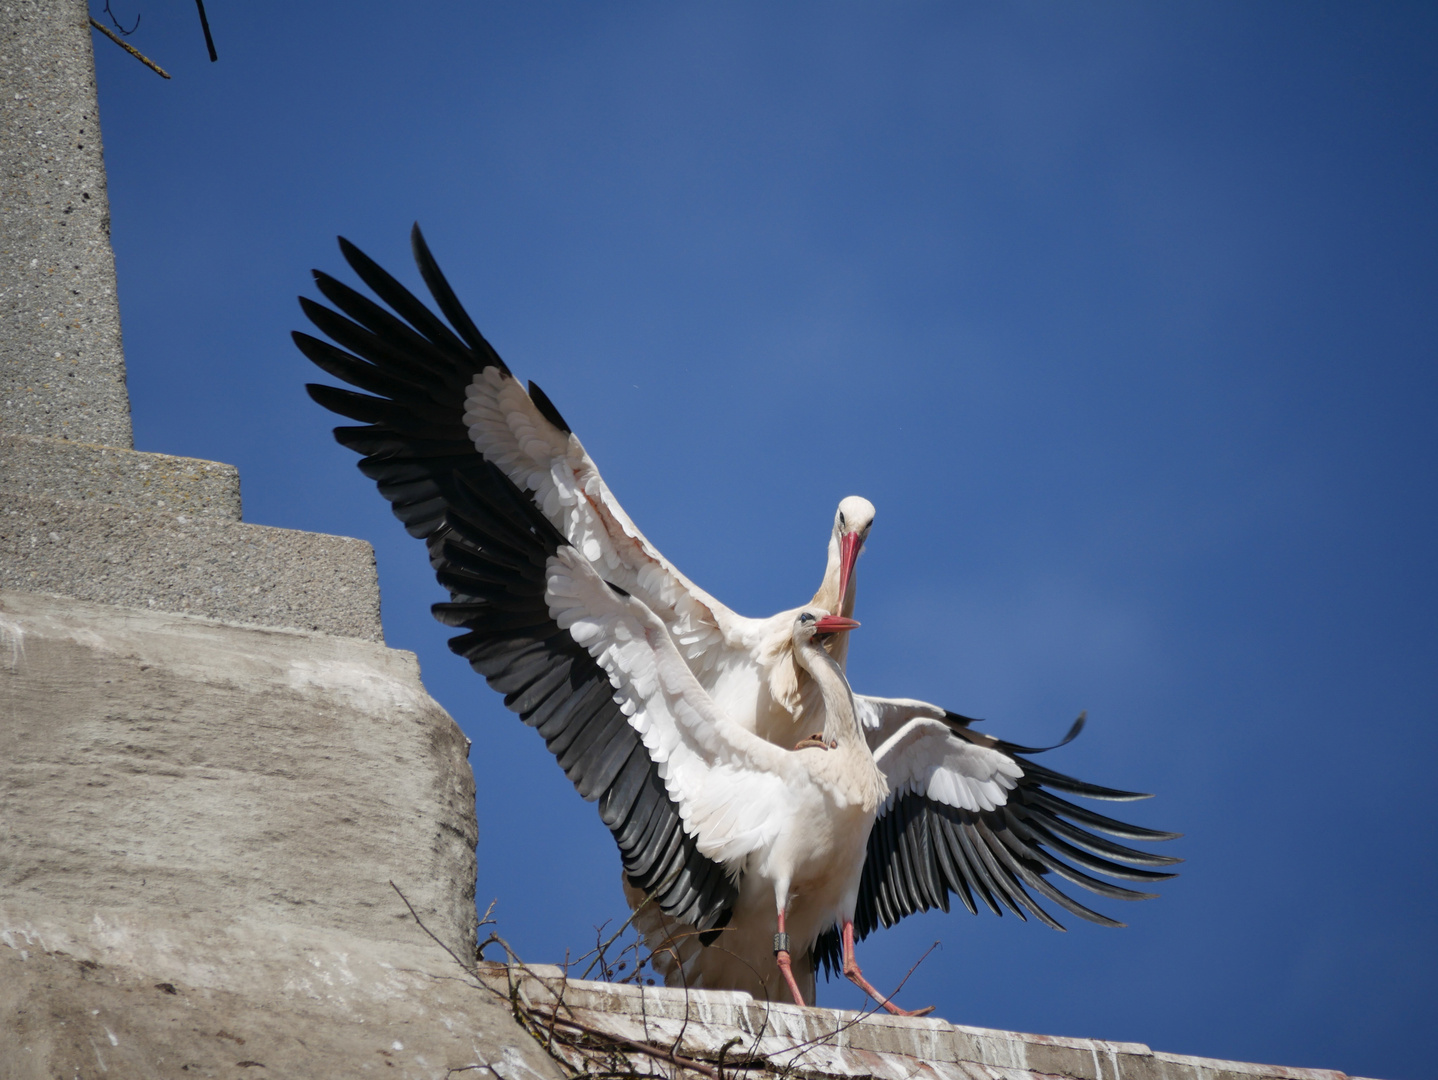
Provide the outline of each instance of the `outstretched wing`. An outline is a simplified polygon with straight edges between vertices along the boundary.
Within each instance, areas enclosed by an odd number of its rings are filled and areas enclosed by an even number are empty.
[[[506,696],[505,703],[539,730],[583,797],[598,800],[601,816],[616,838],[631,884],[653,895],[665,914],[704,930],[724,925],[735,898],[734,876],[745,855],[772,841],[781,821],[787,783],[802,776],[793,755],[752,735],[719,711],[675,647],[666,627],[642,602],[602,578],[495,466],[487,463],[474,477],[457,478],[445,519],[430,537],[431,560],[453,600],[434,606],[440,620],[468,631],[450,644]]]
[[[303,312],[340,348],[298,331],[292,336],[303,353],[326,372],[366,393],[317,384],[307,388],[318,403],[363,425],[335,429],[336,440],[364,455],[360,469],[374,480],[413,536],[428,538],[441,523],[459,478],[476,476],[487,459],[532,500],[547,521],[609,580],[638,598],[665,623],[689,664],[701,674],[721,664],[749,623],[690,582],[649,543],[616,501],[580,442],[546,396],[531,382],[527,392],[476,328],[442,274],[416,224],[411,242],[422,277],[449,325],[366,255],[342,238],[339,246],[350,265],[390,311],[322,272],[314,272],[317,286],[338,312],[302,297]]]
[[[701,853],[665,783],[664,767],[652,755],[618,699],[608,672],[574,636],[574,626],[561,627],[550,609],[548,565],[559,550],[569,550],[563,536],[495,466],[483,462],[451,479],[445,515],[427,537],[431,562],[452,601],[434,605],[434,613],[443,623],[466,631],[449,642],[504,698],[505,705],[538,731],[582,797],[596,803],[601,819],[615,838],[629,882],[655,899],[664,913],[705,930],[725,926],[738,893],[723,864]]]
[[[1182,860],[1135,850],[1108,837],[1145,841],[1167,840],[1179,835],[1132,826],[1073,804],[1056,793],[1127,802],[1149,796],[1085,783],[1032,762],[1024,755],[1041,752],[970,731],[964,719],[927,705],[889,733],[875,754],[892,790],[870,833],[855,918],[856,935],[862,939],[879,926],[890,926],[913,913],[937,907],[948,912],[952,893],[974,914],[979,902],[1000,916],[1005,908],[1024,920],[1029,914],[1057,930],[1064,927],[1038,903],[1032,893],[1081,918],[1107,926],[1123,925],[1079,903],[1056,886],[1055,878],[1111,899],[1138,900],[1154,896],[1093,877],[1093,874],[1149,884],[1175,875],[1143,867],[1167,867]],[[815,944],[814,957],[831,974],[841,969],[840,938],[830,929]],[[1084,724],[1081,716],[1064,742],[1076,736]]]

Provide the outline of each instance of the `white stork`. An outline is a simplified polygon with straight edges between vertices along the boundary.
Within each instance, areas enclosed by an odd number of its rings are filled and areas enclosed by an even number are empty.
[[[605,586],[583,596],[621,605],[642,624],[653,655],[680,659],[704,705],[693,710],[763,749],[764,776],[777,761],[839,752],[790,748],[820,728],[844,727],[819,672],[842,673],[848,629],[826,635],[833,666],[805,663],[795,637],[796,608],[762,620],[739,616],[692,583],[652,546],[624,512],[566,422],[537,385],[521,386],[456,300],[416,226],[411,237],[420,273],[448,324],[353,245],[340,241],[347,262],[390,310],[317,270],[316,285],[339,313],[301,297],[305,315],[341,348],[299,332],[295,343],[320,368],[367,393],[311,384],[308,391],[319,404],[362,423],[335,429],[337,441],[365,455],[361,463],[411,534],[426,540],[432,565],[453,599],[433,607],[440,621],[467,631],[449,642],[543,738],[583,797],[593,801],[617,841],[629,886],[650,897],[668,926],[692,929],[697,948],[706,950],[733,919],[734,954],[755,955],[737,939],[778,924],[749,914],[741,874],[696,822],[665,746],[643,726],[652,686],[623,687],[625,676],[604,664],[583,637],[603,620],[599,610],[586,613],[555,589],[586,574]],[[851,710],[874,752],[902,733],[923,730],[922,754],[876,807],[874,829],[855,827],[848,839],[866,850],[850,924],[836,917],[801,934],[797,960],[811,997],[814,965],[850,970],[853,937],[958,896],[971,911],[978,902],[1057,925],[1024,887],[1087,919],[1115,926],[1048,883],[1050,873],[1106,896],[1133,899],[1147,895],[1091,878],[1084,870],[1144,881],[1172,876],[1134,867],[1176,863],[1117,844],[1088,830],[1144,841],[1173,836],[1123,824],[1067,802],[1054,791],[1115,799],[1146,797],[1083,783],[1023,759],[1031,750],[972,732],[969,719],[924,702],[856,696]],[[873,505],[852,496],[837,511],[824,578],[809,608],[851,616],[855,594],[854,563],[873,522]],[[704,985],[723,964],[691,964]],[[760,993],[795,992],[761,978]],[[679,965],[666,978],[687,977]]]

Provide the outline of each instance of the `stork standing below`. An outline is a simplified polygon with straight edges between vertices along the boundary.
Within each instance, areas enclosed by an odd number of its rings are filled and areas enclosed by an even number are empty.
[[[857,627],[853,620],[804,610],[794,619],[791,632],[793,655],[817,686],[824,705],[824,731],[794,751],[766,750],[754,756],[754,763],[782,778],[785,785],[749,813],[764,813],[774,838],[733,864],[740,888],[732,935],[753,938],[774,925],[774,961],[796,1004],[812,1001],[812,986],[806,994],[794,976],[792,955],[797,941],[799,955],[807,960],[821,932],[836,925],[843,926],[843,973],[887,1010],[900,1015],[922,1015],[931,1009],[911,1013],[893,1004],[865,979],[854,955],[853,922],[868,838],[877,811],[890,790],[881,764],[894,747],[905,745],[907,735],[896,735],[875,754],[865,740],[841,666],[823,647],[824,636]],[[753,981],[755,972],[735,972],[725,981],[730,985]],[[777,913],[771,924],[763,909],[767,899]],[[739,942],[732,940],[722,953],[733,956]],[[714,841],[700,832],[701,848]]]
[[[866,828],[844,824],[845,843],[865,845],[855,899],[830,908],[800,900],[785,927],[803,946],[790,959],[781,990],[794,996],[797,964],[809,979],[818,963],[850,973],[854,939],[917,911],[948,906],[950,897],[1058,925],[1028,890],[1087,920],[1121,926],[1055,888],[1054,877],[1115,899],[1148,897],[1091,875],[1150,882],[1172,875],[1155,871],[1178,860],[1141,852],[1098,835],[1154,841],[1173,836],[1101,816],[1056,794],[1125,800],[1147,797],[1085,783],[1028,761],[1033,751],[971,730],[972,720],[922,701],[839,694],[850,623],[829,623],[826,648],[795,637],[797,608],[761,620],[740,616],[703,591],[663,557],[634,525],[553,403],[536,385],[521,386],[460,305],[416,227],[411,238],[420,273],[447,323],[354,246],[340,240],[345,259],[389,310],[322,272],[314,281],[338,312],[302,298],[304,313],[339,346],[296,332],[297,346],[322,369],[366,393],[313,384],[308,390],[317,402],[360,423],[335,429],[337,441],[365,455],[360,463],[411,534],[425,541],[435,573],[452,597],[432,610],[442,622],[465,631],[449,642],[543,738],[583,798],[594,800],[621,853],[627,882],[673,927],[689,928],[694,956],[665,975],[697,985],[723,985],[725,953],[754,959],[744,938],[776,924],[753,913],[743,869],[758,851],[699,821],[673,754],[690,743],[703,749],[704,776],[736,777],[733,754],[758,763],[747,782],[784,785],[800,761],[857,760],[858,748],[805,745],[821,726],[823,746],[860,727],[889,784]],[[873,505],[852,496],[837,511],[824,578],[810,608],[849,621],[856,593],[855,563],[873,521]],[[609,662],[622,653],[684,691],[666,703],[688,717],[678,725],[646,721],[655,686]],[[723,784],[705,781],[715,822],[747,813],[745,797]],[[595,650],[589,637],[621,601],[630,637]],[[797,830],[837,828],[820,813]],[[579,580],[592,610],[564,591]],[[806,784],[838,766],[818,764]]]
[[[883,768],[891,757],[900,766],[936,721],[914,720],[873,753],[862,732],[841,667],[823,648],[823,637],[856,628],[855,621],[805,608],[791,622],[791,643],[795,657],[816,682],[824,707],[824,732],[812,745],[789,751],[761,739],[724,714],[689,671],[661,623],[646,606],[605,583],[573,548],[559,545],[545,563],[551,612],[608,674],[622,708],[654,757],[666,763],[665,784],[701,853],[721,864],[738,889],[734,918],[735,933],[773,935],[775,961],[796,1004],[808,1003],[792,972],[792,939],[806,958],[823,930],[843,926],[843,973],[891,1012],[909,1016],[865,980],[854,956],[853,921],[870,829],[890,789]]]
[[[822,931],[842,927],[843,973],[887,1010],[900,1015],[923,1015],[931,1009],[910,1012],[899,1008],[870,985],[855,959],[853,922],[869,834],[878,810],[890,792],[884,764],[902,758],[914,738],[911,730],[892,736],[875,754],[865,739],[842,668],[824,647],[825,637],[857,627],[853,620],[805,609],[791,624],[793,656],[814,681],[823,702],[823,731],[789,753],[777,748],[749,747],[749,765],[781,779],[782,788],[763,784],[747,773],[732,781],[731,801],[744,801],[746,814],[729,827],[747,825],[750,816],[763,820],[765,841],[739,859],[736,844],[722,845],[698,822],[701,851],[711,848],[726,855],[740,888],[731,927],[723,932],[724,945],[710,948],[675,941],[672,931],[655,954],[676,957],[687,944],[691,970],[702,982],[769,996],[776,987],[767,984],[762,958],[773,931],[773,962],[794,1002],[801,1005],[813,1002],[813,948]],[[794,971],[794,955],[799,957],[799,978]]]

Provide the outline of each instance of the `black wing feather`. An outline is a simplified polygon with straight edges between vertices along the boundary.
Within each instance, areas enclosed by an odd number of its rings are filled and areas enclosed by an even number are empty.
[[[457,298],[425,242],[419,226],[416,222],[411,231],[412,250],[422,277],[444,315],[476,354],[483,358],[486,365],[497,367],[503,374],[510,374],[509,369],[479,331]]]
[[[1035,895],[1080,918],[1105,926],[1124,925],[1083,905],[1056,886],[1054,878],[1111,899],[1136,900],[1153,896],[1099,879],[1093,875],[1152,883],[1175,875],[1122,864],[1170,866],[1182,860],[1140,852],[1105,839],[1090,830],[1141,842],[1170,839],[1180,835],[1133,826],[1079,807],[1052,793],[1052,789],[1091,798],[1129,800],[1146,796],[1084,782],[1029,761],[1015,744],[985,741],[1019,761],[1024,773],[1004,806],[985,812],[956,809],[911,792],[895,799],[882,811],[870,834],[855,917],[856,939],[914,913],[935,908],[948,909],[948,896],[955,893],[970,912],[977,912],[977,900],[999,915],[1005,908],[1025,920],[1029,914],[1057,930],[1064,928],[1038,901]],[[813,950],[814,961],[830,976],[842,970],[841,943],[837,928],[821,935]],[[957,735],[979,741],[980,736],[967,734],[967,723],[949,723]],[[1082,716],[1059,746],[1082,731]]]
[[[345,238],[339,237],[339,244],[345,259],[365,283],[402,318],[427,340],[434,343],[446,352],[461,357],[466,357],[470,350],[453,332],[404,286]]]
[[[315,272],[315,285],[335,309],[301,298],[302,311],[333,344],[297,331],[293,337],[300,351],[325,372],[356,389],[311,385],[308,393],[321,405],[360,424],[335,428],[336,441],[364,455],[360,464],[411,534],[426,541],[431,565],[452,599],[432,608],[439,622],[466,631],[449,642],[505,699],[505,704],[538,730],[582,797],[598,803],[602,821],[612,830],[631,884],[655,895],[661,911],[706,931],[726,924],[738,892],[722,867],[698,853],[635,730],[614,701],[607,675],[592,657],[550,619],[544,596],[546,561],[566,540],[513,483],[473,448],[464,419],[466,387],[487,368],[510,372],[462,308],[416,227],[411,237],[417,265],[444,319],[351,243],[339,241],[345,260],[388,309],[325,273]],[[555,426],[569,430],[552,401],[532,386],[535,405]]]
[[[571,433],[571,429],[547,395],[541,389],[538,385],[531,380],[528,385],[528,393],[535,406],[546,419],[557,428],[567,433]]]

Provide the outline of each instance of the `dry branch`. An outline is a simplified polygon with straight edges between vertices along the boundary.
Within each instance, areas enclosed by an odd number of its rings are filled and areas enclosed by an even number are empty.
[[[118,45],[165,79],[171,79],[171,75],[143,54],[123,40],[108,28],[91,16],[89,20],[90,24],[104,34]]]

